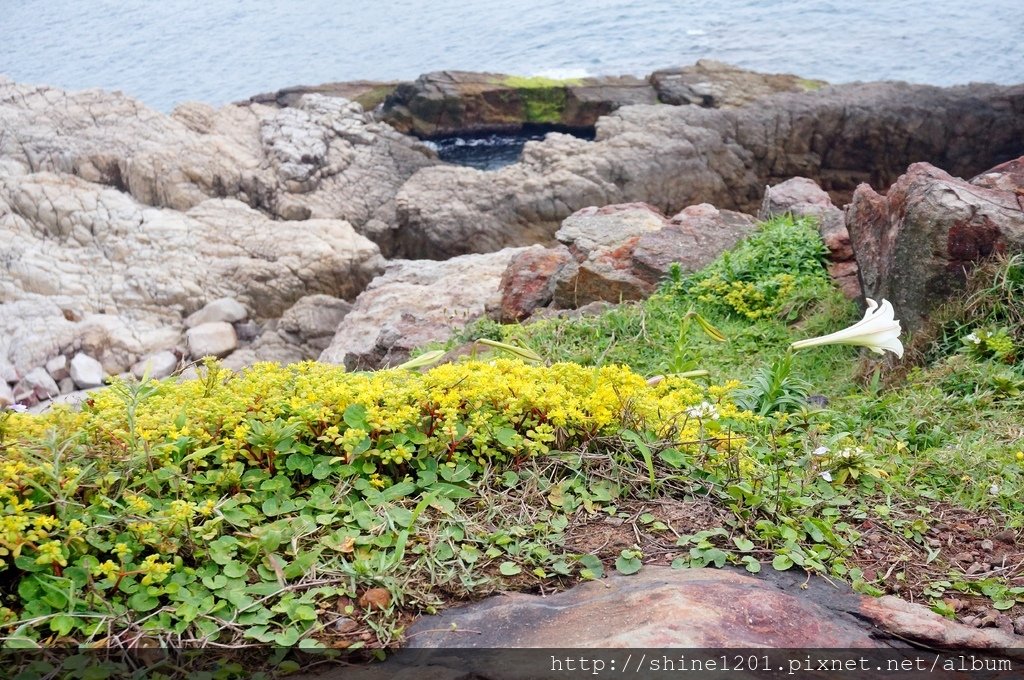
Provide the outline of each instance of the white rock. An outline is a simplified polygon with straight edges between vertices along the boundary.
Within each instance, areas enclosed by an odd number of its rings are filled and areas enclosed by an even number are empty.
[[[95,359],[83,353],[78,353],[70,360],[70,376],[78,388],[85,389],[102,386],[106,375],[103,366]]]
[[[161,379],[170,376],[176,369],[178,365],[178,358],[172,351],[162,351],[145,358],[136,363],[132,368],[131,372],[135,377],[141,379],[148,372],[150,378],[155,379]]]
[[[0,382],[7,383],[16,383],[20,378],[19,373],[11,363],[4,358],[0,356]]]
[[[222,357],[234,350],[237,346],[237,336],[234,329],[230,323],[222,321],[218,322],[206,323],[190,329],[186,332],[186,340],[191,356],[198,359],[207,356]]]
[[[13,390],[15,401],[19,403],[33,404],[39,401],[49,399],[59,394],[59,387],[43,367],[37,367],[28,372],[15,386]]]
[[[192,328],[203,324],[221,321],[231,323],[245,320],[248,316],[248,312],[244,306],[233,298],[225,297],[210,302],[202,308],[185,319],[185,327]]]
[[[0,380],[0,408],[12,405],[15,403],[14,393],[13,391],[6,381]]]
[[[69,376],[68,363],[66,356],[60,355],[48,361],[45,367],[47,371],[53,379],[59,383]]]

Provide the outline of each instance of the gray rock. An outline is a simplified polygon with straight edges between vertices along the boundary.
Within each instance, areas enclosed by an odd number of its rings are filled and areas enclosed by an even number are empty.
[[[58,386],[43,367],[37,367],[27,372],[25,376],[14,386],[13,391],[15,402],[32,405],[40,401],[46,400],[58,395],[60,391]]]
[[[70,360],[70,376],[78,388],[85,389],[102,386],[106,375],[104,368],[97,360],[83,353],[78,353]]]
[[[817,181],[839,206],[848,201],[859,182],[886,187],[914,161],[928,160],[959,176],[974,176],[1002,158],[1019,155],[1024,119],[1016,113],[1024,107],[1024,88],[981,85],[947,88],[891,83],[869,83],[826,87],[814,92],[780,93],[759,99],[756,105],[717,109],[694,106],[626,106],[598,120],[594,142],[551,133],[542,141],[526,143],[520,162],[491,172],[445,166],[425,168],[406,180],[396,196],[400,256],[412,258],[439,257],[547,242],[567,216],[587,206],[643,201],[667,215],[703,202],[725,209],[756,213],[766,186],[797,175]]]
[[[282,315],[277,328],[278,332],[289,334],[298,340],[298,343],[320,351],[326,349],[342,321],[352,308],[352,304],[341,299],[326,295],[313,295],[303,297]]]
[[[765,74],[746,70],[713,60],[703,59],[690,66],[656,71],[648,78],[656,89],[660,101],[667,104],[680,105],[694,105],[706,107],[726,107],[747,105],[760,97],[779,92],[799,92],[816,90],[826,85],[823,81],[806,79],[790,74]]]
[[[69,376],[59,381],[58,384],[59,390],[61,394],[67,394],[73,392],[75,389],[75,385],[73,380]]]
[[[208,356],[219,357],[225,356],[237,348],[238,340],[233,326],[229,323],[221,321],[202,324],[186,331],[186,339],[189,351],[193,358],[198,359]]]
[[[173,374],[177,368],[179,363],[178,356],[173,352],[165,350],[144,358],[132,366],[131,373],[135,378],[140,379],[148,373],[149,377],[155,380],[163,379]]]
[[[349,369],[376,368],[398,364],[406,360],[411,350],[431,342],[445,340],[454,332],[493,309],[498,310],[501,300],[499,286],[502,275],[510,260],[521,249],[506,249],[495,253],[463,256],[444,261],[391,261],[383,275],[373,281],[356,300],[352,309],[343,319],[330,345],[320,356],[321,361],[343,364]]]
[[[248,318],[248,312],[244,306],[236,300],[232,298],[225,297],[214,300],[208,303],[201,309],[188,316],[184,323],[186,328],[192,328],[202,324],[222,321],[230,323],[242,321]]]
[[[260,325],[254,321],[250,320],[244,322],[232,324],[235,328],[237,336],[240,342],[250,342],[259,337],[261,330]]]
[[[65,356],[59,355],[46,363],[45,368],[52,378],[59,383],[69,376],[68,361]]]

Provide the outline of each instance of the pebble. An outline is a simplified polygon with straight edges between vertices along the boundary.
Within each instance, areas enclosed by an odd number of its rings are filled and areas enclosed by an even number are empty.
[[[186,339],[191,356],[197,359],[207,356],[222,357],[227,355],[237,347],[238,341],[235,330],[230,323],[219,321],[200,325],[189,329],[186,333]]]
[[[0,381],[0,408],[12,405],[15,403],[14,395],[13,391],[6,381]]]
[[[83,353],[78,353],[71,359],[70,366],[70,376],[78,388],[85,389],[102,386],[104,384],[105,372],[99,361]]]
[[[1019,616],[1013,620],[1013,628],[1015,633],[1019,635],[1024,635],[1024,616]]]
[[[131,372],[134,377],[141,380],[148,373],[149,377],[155,380],[163,379],[171,375],[177,369],[179,361],[177,355],[170,351],[162,351],[146,357],[136,363],[132,367]]]
[[[53,379],[59,383],[64,379],[69,377],[68,364],[67,357],[60,355],[48,361],[45,366],[47,371]]]
[[[992,551],[994,548],[994,544],[992,540],[986,539],[980,542],[980,546],[982,550],[988,551]]]
[[[43,367],[37,367],[28,372],[15,386],[13,391],[16,402],[31,405],[58,395],[60,391],[56,383]]]

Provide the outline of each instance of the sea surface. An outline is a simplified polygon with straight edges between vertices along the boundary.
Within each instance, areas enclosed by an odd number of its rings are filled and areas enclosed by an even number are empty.
[[[93,87],[122,90],[165,112],[186,99],[221,104],[293,85],[361,79],[411,79],[431,70],[458,69],[560,77],[644,73],[709,57],[752,69],[792,73],[833,82],[888,79],[943,85],[980,81],[1024,83],[1024,3],[1020,0],[718,0],[579,0],[567,3],[548,0],[379,0],[375,1],[333,0],[0,0],[0,73],[18,81],[78,89]]]

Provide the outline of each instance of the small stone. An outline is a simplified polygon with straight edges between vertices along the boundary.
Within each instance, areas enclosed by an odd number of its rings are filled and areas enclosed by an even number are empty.
[[[993,539],[1012,545],[1016,542],[1016,535],[1014,531],[1006,529],[993,534]]]
[[[213,322],[225,322],[232,323],[245,320],[248,316],[247,309],[233,298],[221,298],[210,302],[201,309],[185,319],[185,327],[190,328]]]
[[[70,366],[70,376],[78,388],[83,389],[102,386],[104,384],[105,372],[99,361],[83,353],[78,353],[71,359]]]
[[[15,402],[14,393],[13,391],[6,381],[0,381],[0,408],[2,408],[13,405]]]
[[[260,333],[260,326],[254,321],[251,320],[243,322],[235,323],[234,325],[238,339],[242,342],[250,342],[256,339]]]
[[[223,321],[205,323],[189,329],[186,333],[186,340],[191,356],[198,359],[206,356],[223,357],[238,347],[238,340],[235,330],[230,323]]]
[[[1015,633],[1019,635],[1024,635],[1024,616],[1019,616],[1013,620],[1013,628]]]
[[[371,588],[364,593],[359,599],[359,605],[365,610],[376,609],[383,610],[389,606],[391,601],[391,596],[388,590],[384,588]]]
[[[952,557],[952,561],[960,563],[965,563],[972,562],[974,558],[973,554],[969,552],[962,552],[957,554]]]
[[[15,383],[20,379],[20,375],[13,365],[5,359],[0,358],[0,382]]]
[[[63,379],[58,382],[58,386],[61,394],[67,394],[75,390],[75,385],[73,380],[69,376]]]
[[[337,619],[334,624],[336,633],[340,634],[344,634],[352,632],[360,627],[360,624],[356,621],[347,617],[342,617]]]
[[[52,378],[59,383],[64,379],[69,377],[68,362],[66,356],[60,355],[47,362],[45,368]]]
[[[14,387],[15,402],[32,405],[40,401],[49,399],[59,394],[59,387],[44,368],[39,367],[31,370]]]
[[[148,372],[149,377],[156,380],[162,379],[168,377],[177,369],[178,363],[178,357],[172,351],[162,351],[144,358],[132,366],[131,372],[134,377],[141,380]]]
[[[980,546],[982,550],[987,551],[992,551],[994,548],[994,544],[992,540],[986,539],[981,541]]]

